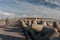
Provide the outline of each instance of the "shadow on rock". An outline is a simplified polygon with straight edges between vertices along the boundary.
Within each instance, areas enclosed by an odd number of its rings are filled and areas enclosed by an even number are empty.
[[[24,40],[24,38],[20,38],[7,35],[1,34],[0,33],[0,38],[2,38],[2,40]]]

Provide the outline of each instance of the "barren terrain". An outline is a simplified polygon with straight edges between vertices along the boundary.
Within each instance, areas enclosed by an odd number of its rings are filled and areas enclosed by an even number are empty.
[[[24,36],[22,34],[24,33],[19,34],[19,33],[15,31],[18,30],[14,27],[12,27],[4,25],[5,26],[0,26],[0,40],[24,40]]]

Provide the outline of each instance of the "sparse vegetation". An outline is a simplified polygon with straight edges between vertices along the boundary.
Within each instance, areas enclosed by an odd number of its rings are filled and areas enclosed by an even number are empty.
[[[43,19],[42,18],[39,19],[39,18],[22,18],[22,19],[18,19],[18,20],[16,20],[14,19],[12,22],[10,22],[10,19],[9,18],[5,19],[5,23],[6,23],[6,25],[9,25],[9,26],[11,25],[10,23],[13,23],[12,25],[15,25],[15,27],[16,29],[15,29],[15,32],[19,33],[20,34],[21,32],[24,33],[23,35],[25,36],[26,40],[51,40],[58,37],[60,37],[60,25],[59,22],[56,21],[47,21],[48,19],[45,20],[45,18]],[[38,23],[38,20],[39,20],[39,23]],[[50,19],[49,20],[50,20]],[[15,20],[15,21],[14,20]],[[10,24],[10,25],[9,24]]]

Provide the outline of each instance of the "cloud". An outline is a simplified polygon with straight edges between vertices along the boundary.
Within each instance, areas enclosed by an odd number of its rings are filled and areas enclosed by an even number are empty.
[[[41,17],[53,17],[53,18],[59,18],[60,17],[60,10],[57,9],[52,9],[43,5],[40,5],[41,6],[33,5],[31,3],[27,3],[27,2],[19,2],[17,1],[16,3],[21,5],[22,8],[25,8],[23,10],[19,10],[20,12],[18,13],[24,14],[28,16],[33,16],[33,15],[41,16]],[[59,3],[60,1],[59,0],[56,1],[56,0],[49,0],[49,1],[45,0],[46,2],[48,2],[48,3],[50,2],[51,4],[56,4],[56,5],[59,5],[60,3]],[[56,6],[50,5],[51,6],[55,7]],[[58,2],[56,3],[56,2]],[[21,3],[21,4],[20,3]],[[57,8],[58,8],[58,7]]]
[[[8,13],[4,13],[4,15],[9,16],[10,16],[12,15]]]
[[[21,1],[14,0],[10,0],[8,1],[6,0],[1,3],[0,4],[0,17],[2,14],[2,17],[23,17],[27,16],[38,17],[36,16],[41,17],[48,17],[59,18],[60,16],[60,10],[56,9],[52,9],[49,7],[44,6],[46,5],[39,5],[41,4],[35,5],[37,4],[31,4],[34,3],[32,0],[30,0],[30,2],[32,1],[32,3],[26,2],[28,1],[26,0],[22,0],[24,1],[20,0]],[[60,3],[57,1],[51,1],[46,0],[44,1],[49,3],[50,2],[50,3],[59,5]],[[36,1],[40,2],[37,0],[36,0]],[[56,7],[54,6],[53,6],[54,8]],[[51,4],[50,6],[52,6]],[[41,0],[41,1],[42,1],[43,0]]]
[[[2,11],[0,11],[0,17],[14,17],[16,15],[14,13],[10,13]]]
[[[60,10],[57,10],[45,7],[46,6],[35,6],[31,7],[32,9],[33,10],[29,13],[33,15],[31,16],[35,15],[43,17],[48,17],[59,18],[60,16]],[[32,12],[33,12],[33,13],[32,14]]]

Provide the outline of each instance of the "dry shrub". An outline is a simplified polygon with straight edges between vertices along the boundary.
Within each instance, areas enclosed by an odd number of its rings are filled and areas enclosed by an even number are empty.
[[[60,34],[59,33],[57,29],[55,28],[51,28],[55,31],[54,32],[50,37],[50,40],[54,40],[52,39],[57,40],[55,38],[59,37]]]
[[[26,28],[27,26],[23,20],[21,20],[22,24],[22,27]]]
[[[47,26],[49,27],[53,27],[53,23],[51,22],[47,22]]]
[[[47,26],[46,20],[43,24],[45,26]]]
[[[32,29],[33,29],[38,32],[42,30],[43,29],[43,25],[33,24],[32,25]]]
[[[27,19],[24,19],[24,21],[27,25]]]
[[[57,29],[59,32],[60,30],[60,26],[59,22],[53,22],[53,27]]]

